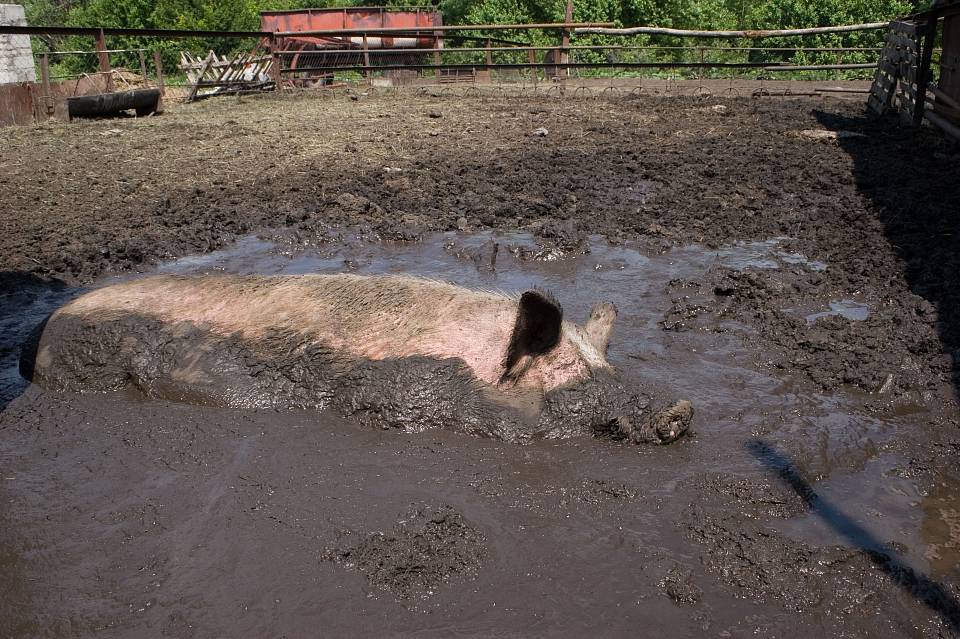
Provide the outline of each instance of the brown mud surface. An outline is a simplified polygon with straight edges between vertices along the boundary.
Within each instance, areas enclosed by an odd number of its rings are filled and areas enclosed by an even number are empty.
[[[957,636],[960,632],[960,514],[956,388],[960,358],[960,183],[953,176],[960,149],[932,135],[864,116],[860,103],[833,100],[484,97],[356,95],[327,99],[293,96],[217,100],[173,109],[162,117],[0,130],[0,573],[0,636],[298,636],[326,635],[625,636],[655,628],[662,636]],[[635,447],[588,438],[517,446],[445,432],[404,434],[308,411],[234,411],[143,400],[130,394],[58,394],[22,384],[14,372],[19,347],[38,320],[80,289],[155,269],[194,272],[401,271],[506,291],[544,285],[576,320],[598,299],[613,301],[621,311],[609,358],[627,374],[653,376],[696,404],[695,436],[667,447]],[[811,129],[863,133],[834,139],[802,133]],[[491,241],[500,245],[495,269],[488,268]]]

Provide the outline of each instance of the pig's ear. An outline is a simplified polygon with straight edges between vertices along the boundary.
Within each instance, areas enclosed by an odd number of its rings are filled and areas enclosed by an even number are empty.
[[[505,370],[502,381],[515,380],[522,376],[536,357],[548,352],[559,343],[562,323],[562,310],[558,302],[547,292],[532,289],[522,294],[519,300],[517,316],[504,363]]]
[[[606,353],[617,315],[617,309],[615,305],[608,302],[595,304],[591,310],[590,316],[586,324],[585,329],[589,340],[601,355]]]

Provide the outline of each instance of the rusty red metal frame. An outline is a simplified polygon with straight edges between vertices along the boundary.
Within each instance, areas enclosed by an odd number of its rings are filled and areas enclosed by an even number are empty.
[[[277,34],[271,42],[271,49],[283,51],[308,51],[341,47],[361,48],[364,52],[365,64],[369,65],[369,48],[418,47],[431,47],[442,46],[441,41],[434,36],[432,29],[442,24],[442,15],[439,11],[420,8],[405,10],[362,7],[343,7],[336,8],[277,11],[265,11],[260,14],[261,29]],[[431,32],[410,37],[392,36],[375,37],[372,43],[369,29],[413,29],[430,28]],[[355,37],[329,34],[336,31],[359,29],[363,32]],[[297,58],[290,61],[295,67]]]

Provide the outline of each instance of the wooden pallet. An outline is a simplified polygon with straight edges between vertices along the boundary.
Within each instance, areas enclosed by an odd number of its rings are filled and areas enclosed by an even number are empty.
[[[868,109],[877,114],[883,114],[893,107],[897,108],[904,119],[912,121],[916,107],[916,87],[920,57],[919,29],[917,23],[902,21],[895,21],[890,23],[868,100]]]
[[[189,51],[181,51],[181,63],[178,67],[185,72],[191,85],[187,102],[211,95],[261,90],[272,87],[271,73],[273,62],[273,58],[260,49],[249,53],[239,53],[232,57],[220,56],[210,50],[205,58],[194,57]]]
[[[467,83],[476,83],[477,79],[477,71],[474,69],[466,69],[456,68],[454,69],[440,69],[438,79],[439,83],[444,84]]]

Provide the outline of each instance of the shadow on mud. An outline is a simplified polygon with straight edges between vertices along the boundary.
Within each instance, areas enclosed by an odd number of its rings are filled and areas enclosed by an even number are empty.
[[[904,263],[904,276],[911,290],[932,304],[937,314],[937,328],[946,358],[942,364],[950,371],[955,390],[960,394],[960,239],[960,181],[956,177],[956,166],[960,158],[960,146],[945,136],[928,130],[916,130],[903,126],[893,117],[880,118],[868,115],[851,117],[815,110],[816,119],[826,128],[837,131],[848,130],[865,134],[868,138],[840,137],[837,144],[854,160],[853,175],[858,192],[870,202],[892,248]]]
[[[23,346],[29,346],[30,337],[49,314],[76,294],[79,290],[58,279],[46,279],[30,273],[14,271],[0,271],[0,410],[2,410],[27,387],[28,383],[20,374],[18,365]]]
[[[809,482],[803,477],[789,458],[761,438],[746,442],[746,449],[768,470],[774,474],[801,498],[809,510],[855,547],[860,549],[873,563],[905,591],[939,615],[945,624],[955,632],[960,632],[960,602],[939,583],[905,565],[896,555],[894,550],[880,540],[869,531],[819,496]]]

